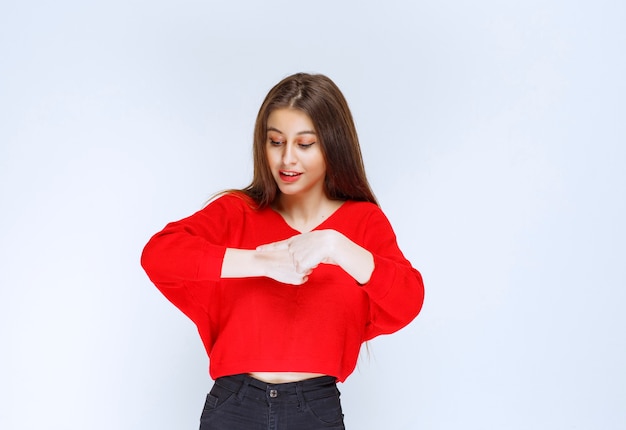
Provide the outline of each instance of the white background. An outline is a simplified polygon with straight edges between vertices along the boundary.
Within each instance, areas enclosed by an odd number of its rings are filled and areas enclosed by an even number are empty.
[[[422,314],[404,331],[371,342],[356,371],[341,388],[348,429],[455,430],[626,429],[626,247],[626,7],[623,1],[350,1],[287,2],[283,1],[3,1],[0,12],[0,429],[195,429],[209,385],[206,357],[193,325],[152,287],[138,263],[143,244],[167,222],[195,212],[216,190],[247,185],[251,177],[251,134],[256,111],[269,88],[289,73],[303,71],[327,73],[342,88],[354,112],[371,183],[395,229],[404,252],[425,277],[427,296]]]

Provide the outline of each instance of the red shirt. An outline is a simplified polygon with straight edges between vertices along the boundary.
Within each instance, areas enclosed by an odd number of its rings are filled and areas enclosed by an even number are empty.
[[[300,233],[288,225],[279,213],[270,208],[258,210],[252,208],[243,198],[233,195],[224,195],[190,217],[171,223],[150,239],[142,254],[142,265],[150,278],[163,294],[195,323],[210,360],[210,374],[213,379],[228,375],[253,372],[307,372],[328,374],[343,382],[354,370],[362,343],[378,335],[395,332],[412,321],[421,309],[424,293],[421,275],[405,258],[397,246],[395,235],[387,219],[378,206],[367,202],[347,201],[314,230],[334,229],[373,254],[375,267],[369,282],[362,286],[338,266],[322,264],[315,269],[306,283],[300,286],[287,285],[266,277],[221,279],[221,267],[226,248],[254,249],[259,245],[286,239]]]

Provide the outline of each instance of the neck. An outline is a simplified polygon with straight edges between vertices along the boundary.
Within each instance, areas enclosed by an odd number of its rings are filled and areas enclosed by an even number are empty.
[[[317,217],[322,208],[331,200],[322,193],[321,193],[316,196],[299,196],[280,194],[276,200],[275,209],[285,216],[286,216],[294,220],[305,222]]]
[[[297,230],[304,232],[313,229],[329,216],[341,205],[342,201],[333,200],[329,199],[325,194],[321,194],[315,197],[309,196],[307,199],[302,196],[291,196],[282,194],[278,196],[274,205],[274,209],[281,214],[288,224]]]

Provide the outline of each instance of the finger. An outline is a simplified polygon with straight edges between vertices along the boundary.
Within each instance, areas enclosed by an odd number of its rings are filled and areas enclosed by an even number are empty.
[[[299,278],[298,283],[295,285],[302,285],[308,281],[309,277],[307,276],[301,276],[303,277]]]
[[[313,266],[295,263],[297,273],[306,275],[310,275],[317,266],[318,265]]]

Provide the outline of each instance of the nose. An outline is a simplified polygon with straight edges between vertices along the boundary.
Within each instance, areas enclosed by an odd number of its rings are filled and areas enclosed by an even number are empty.
[[[295,164],[296,160],[296,157],[294,145],[291,143],[286,143],[284,147],[284,148],[282,156],[284,165],[288,165]]]

